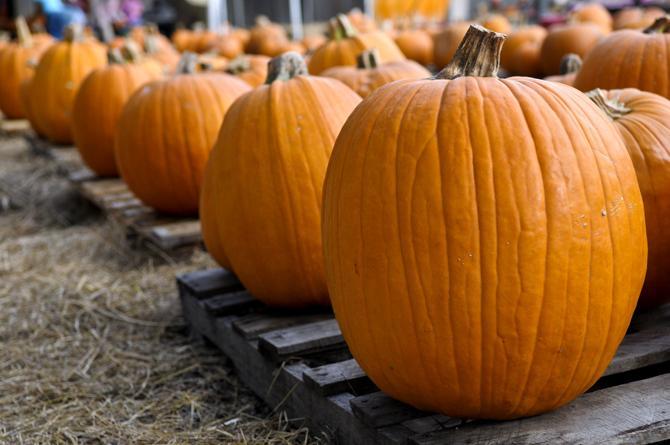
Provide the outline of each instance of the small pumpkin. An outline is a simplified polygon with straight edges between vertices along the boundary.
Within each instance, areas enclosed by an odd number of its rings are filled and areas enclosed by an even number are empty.
[[[33,115],[39,127],[50,141],[64,144],[73,142],[71,125],[72,119],[72,108],[76,94],[81,83],[89,73],[95,69],[107,65],[106,51],[104,46],[90,39],[84,39],[80,28],[76,26],[71,26],[66,29],[64,40],[51,46],[43,55],[35,71],[34,79],[30,88]]]
[[[554,75],[560,73],[560,63],[562,59],[566,54],[573,53],[584,59],[587,54],[604,38],[604,34],[599,27],[592,24],[583,23],[581,24],[573,24],[561,25],[551,28],[542,45],[541,52],[542,72],[546,75]]]
[[[322,45],[327,42],[327,38],[321,34],[314,34],[306,36],[302,39],[302,44],[305,48],[307,52],[312,52]]]
[[[309,76],[303,59],[296,53],[287,53],[272,60],[266,83],[238,99],[228,111],[214,149],[206,183],[213,184],[213,208],[203,215],[208,218],[217,218],[216,222],[204,224],[219,230],[218,235],[205,238],[210,252],[224,252],[234,271],[249,292],[267,304],[290,307],[298,307],[316,304],[327,305],[329,301],[325,283],[320,231],[321,193],[324,175],[334,140],[346,118],[360,101],[360,97],[340,82],[329,78]],[[211,244],[218,239],[222,244],[222,250]]]
[[[22,82],[20,88],[20,97],[23,109],[26,117],[29,122],[32,129],[40,138],[46,138],[45,132],[36,119],[32,107],[33,107],[31,98],[32,96],[32,89],[33,77],[29,77]],[[33,69],[37,66],[37,61],[29,61],[28,64],[32,66]]]
[[[639,7],[628,7],[617,12],[614,16],[614,21],[613,26],[614,30],[627,29],[645,29],[652,25],[655,21],[657,19],[665,16],[665,12],[662,8],[654,7],[641,8]]]
[[[668,75],[670,71],[670,51],[665,50],[670,47],[670,18],[664,17],[659,19],[650,27],[643,32],[631,30],[623,30],[612,33],[592,50],[584,60],[583,66],[575,80],[574,86],[582,91],[589,91],[596,88],[610,89],[634,88],[655,93],[670,99],[670,83]]]
[[[0,51],[0,75],[2,79],[0,83],[0,110],[8,119],[18,119],[26,117],[25,111],[20,96],[20,87],[23,81],[32,77],[34,73],[34,63],[29,63],[29,61],[37,62],[53,40],[49,36],[43,37],[32,36],[25,21],[22,17],[16,20],[16,26],[18,34],[18,42],[9,44]]]
[[[510,34],[502,50],[501,57],[501,65],[509,74],[535,77],[539,77],[542,72],[541,53],[542,45],[548,33],[544,27],[536,25],[532,25],[518,28]]]
[[[163,67],[162,71],[170,72],[174,72],[179,62],[180,56],[176,49],[172,46],[165,36],[159,33],[157,27],[153,26],[148,28],[143,40],[143,44],[139,47],[144,48],[145,54],[150,58],[158,62]]]
[[[459,45],[471,24],[470,22],[456,22],[446,25],[443,31],[434,36],[434,59],[435,65],[439,68],[446,66],[452,59]]]
[[[395,36],[394,40],[396,44],[407,58],[423,65],[431,65],[433,61],[434,42],[432,37],[428,31],[421,29],[408,29],[399,31]]]
[[[355,66],[357,55],[366,50],[376,48],[379,52],[381,63],[404,60],[404,55],[390,37],[383,32],[379,31],[360,33],[353,28],[346,15],[341,14],[331,21],[331,39],[313,52],[309,62],[309,70],[311,74],[319,74],[329,68],[336,66]]]
[[[183,58],[177,75],[167,80],[146,84],[133,94],[122,111],[114,138],[116,161],[119,172],[131,191],[147,205],[161,212],[175,214],[192,214],[197,212],[200,190],[206,162],[225,113],[236,98],[250,89],[247,84],[229,75],[218,73],[195,73],[197,58],[194,54],[186,53]]]
[[[638,307],[642,309],[650,309],[670,301],[670,278],[666,266],[670,248],[670,228],[667,223],[670,216],[670,128],[667,121],[670,114],[670,101],[655,94],[630,88],[621,90],[595,90],[586,94],[610,117],[621,134],[634,165],[643,198],[649,253],[647,272]]]
[[[115,159],[114,144],[115,131],[123,108],[132,94],[144,84],[159,78],[155,72],[146,69],[141,65],[134,63],[125,63],[118,50],[111,50],[109,55],[111,64],[107,67],[99,68],[90,73],[81,85],[74,101],[72,117],[72,126],[75,145],[86,165],[99,176],[117,176],[118,172]]]
[[[376,49],[372,49],[361,53],[358,58],[357,67],[336,67],[330,68],[322,72],[321,76],[334,78],[339,80],[349,87],[359,95],[364,98],[380,87],[386,84],[397,80],[406,79],[417,79],[430,77],[431,73],[428,70],[417,63],[409,60],[381,64],[379,60],[379,55]]]
[[[244,52],[244,45],[238,36],[231,33],[229,33],[219,36],[214,47],[216,51],[219,55],[228,59],[233,59],[243,54]]]
[[[258,54],[273,57],[283,53],[289,42],[286,31],[281,25],[273,23],[265,16],[259,16],[256,20],[256,26],[250,30],[250,39],[245,52],[253,54]]]
[[[363,101],[350,116],[337,138],[325,179],[323,207],[323,239],[327,282],[335,315],[352,355],[375,384],[389,396],[423,410],[460,418],[508,419],[533,415],[563,406],[590,387],[607,368],[628,327],[644,278],[647,252],[642,199],[632,162],[613,124],[583,94],[569,86],[526,77],[497,78],[498,56],[504,37],[473,24],[451,64],[433,79],[398,81],[383,87]]]
[[[569,21],[572,23],[586,23],[598,26],[605,35],[611,32],[613,27],[613,18],[607,9],[601,3],[587,3],[578,5],[572,12],[569,17]]]
[[[182,52],[192,50],[193,46],[193,39],[194,41],[193,31],[189,30],[185,28],[180,28],[175,30],[171,37],[172,42],[174,46],[178,52]]]
[[[347,13],[347,17],[352,25],[358,32],[365,33],[377,31],[378,27],[374,19],[366,14],[362,12],[360,8],[353,8]]]
[[[562,83],[568,85],[574,85],[574,81],[582,65],[582,60],[577,54],[568,54],[561,60],[560,74],[558,75],[545,77],[545,80]]]
[[[508,34],[512,31],[512,26],[508,18],[503,15],[499,14],[492,14],[484,19],[482,22],[482,26],[492,31],[501,33]]]
[[[225,70],[226,73],[231,74],[241,79],[253,87],[263,84],[267,76],[268,63],[271,59],[269,57],[260,55],[243,55],[229,62]]]

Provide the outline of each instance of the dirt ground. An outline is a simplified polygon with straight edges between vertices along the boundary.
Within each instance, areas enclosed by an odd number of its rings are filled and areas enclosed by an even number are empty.
[[[180,310],[174,282],[175,273],[214,266],[207,254],[197,250],[188,258],[175,259],[146,250],[129,249],[120,233],[75,193],[47,159],[31,155],[21,138],[1,138],[0,143],[0,444],[218,444],[222,443],[305,444],[325,443],[326,439],[310,435],[306,429],[291,429],[284,413],[273,412],[239,382],[232,367],[216,351],[190,341]]]

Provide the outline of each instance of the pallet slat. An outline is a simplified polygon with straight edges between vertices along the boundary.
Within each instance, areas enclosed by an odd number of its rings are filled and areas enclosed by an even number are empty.
[[[205,308],[209,314],[216,317],[226,315],[243,313],[254,307],[259,306],[260,303],[246,291],[239,291],[215,296],[204,301],[203,303]]]
[[[332,318],[332,314],[321,314],[289,315],[285,313],[253,313],[240,318],[233,323],[233,328],[246,339],[251,340],[257,339],[259,335],[268,332],[314,322],[321,321]]]
[[[178,286],[180,290],[197,299],[203,299],[215,295],[242,289],[242,285],[234,274],[226,269],[219,268],[217,269],[210,269],[192,272],[180,275],[177,279]]]
[[[303,377],[306,385],[316,391],[325,396],[331,395],[347,391],[353,394],[364,394],[375,390],[376,386],[372,382],[358,364],[354,358],[346,361],[320,366],[306,371]]]
[[[377,428],[400,423],[409,420],[425,417],[431,415],[416,409],[404,403],[398,401],[381,392],[374,393],[356,397],[350,401],[353,413],[366,424],[372,427]]]
[[[308,355],[313,353],[342,348],[346,347],[338,324],[335,319],[330,319],[324,321],[316,322],[298,326],[293,328],[282,329],[259,335],[259,349],[269,355],[274,361],[279,362],[283,361],[291,357]]]
[[[603,375],[607,376],[665,362],[670,360],[670,326],[662,328],[645,330],[635,333],[626,336],[618,349],[615,357]]]

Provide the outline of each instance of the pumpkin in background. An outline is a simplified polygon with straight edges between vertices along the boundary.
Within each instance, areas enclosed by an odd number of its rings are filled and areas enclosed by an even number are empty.
[[[110,66],[96,69],[88,75],[80,87],[74,102],[72,117],[74,143],[86,165],[99,176],[117,176],[118,172],[115,159],[114,144],[114,137],[117,124],[123,108],[132,94],[142,85],[158,78],[155,72],[146,69],[141,65],[133,63],[125,63],[118,51],[112,50],[110,54]]]
[[[267,69],[270,58],[266,56],[258,55],[243,55],[228,63],[225,70],[229,74],[231,74],[241,79],[253,87],[259,86],[264,83],[267,76]]]
[[[171,37],[172,42],[174,46],[178,52],[183,52],[188,50],[192,48],[193,32],[184,28],[180,28],[175,30]]]
[[[36,119],[32,107],[31,95],[32,89],[33,77],[31,77],[22,81],[20,88],[20,98],[25,115],[35,133],[42,138],[46,138],[45,132]],[[33,70],[38,62],[34,62],[27,62],[32,65]]]
[[[534,77],[538,77],[542,74],[541,53],[542,45],[548,33],[544,27],[536,25],[532,25],[519,28],[510,34],[503,47],[501,55],[501,65],[509,74]]]
[[[650,27],[643,32],[631,30],[623,30],[614,32],[596,46],[584,59],[583,66],[576,78],[574,86],[579,89],[586,92],[596,88],[610,89],[634,88],[655,93],[670,99],[670,82],[668,73],[670,73],[670,42],[670,19],[664,17],[659,19]]]
[[[604,91],[596,90],[586,93],[613,121],[620,132],[634,165],[644,204],[646,226],[649,249],[649,257],[646,277],[638,306],[642,309],[650,309],[670,301],[670,278],[666,266],[670,248],[670,226],[666,223],[670,217],[670,126],[668,122],[670,114],[670,101],[658,95],[634,89]]]
[[[10,41],[10,38],[8,33],[4,32],[0,32],[0,49],[1,49],[8,45]]]
[[[224,71],[228,64],[228,60],[224,57],[216,55],[208,54],[202,54],[198,56],[196,69],[202,71]]]
[[[213,163],[206,173],[212,176],[217,195],[210,216],[216,219],[223,248],[235,273],[251,294],[268,304],[289,307],[297,307],[315,304],[328,304],[328,295],[325,282],[320,230],[321,224],[321,191],[326,168],[335,138],[347,117],[360,101],[360,97],[340,82],[329,78],[308,76],[303,59],[296,53],[287,53],[272,61],[266,84],[237,99],[226,116],[212,156]]]
[[[256,25],[250,30],[250,39],[245,51],[252,54],[258,54],[273,57],[282,53],[289,43],[289,40],[286,31],[281,25],[273,23],[265,16],[259,16],[256,20]]]
[[[179,62],[180,56],[177,51],[166,37],[159,33],[158,29],[154,26],[149,26],[140,47],[143,48],[147,56],[156,61],[163,67],[163,71],[172,72],[175,70]]]
[[[333,67],[321,72],[321,76],[334,78],[341,81],[359,95],[364,98],[380,87],[386,84],[397,80],[406,79],[417,79],[430,77],[431,73],[425,68],[413,61],[407,60],[382,64],[380,62],[377,50],[373,49],[361,53],[358,58],[357,67]]]
[[[604,36],[600,28],[592,24],[570,24],[566,25],[560,25],[552,28],[543,42],[541,52],[542,72],[546,75],[552,75],[559,74],[560,70],[560,63],[562,59],[566,54],[573,53],[579,56],[583,59],[598,43]]]
[[[442,32],[434,36],[434,62],[437,67],[441,69],[449,63],[453,57],[460,43],[464,37],[471,23],[467,22],[457,22],[453,23],[447,24]]]
[[[429,65],[433,63],[433,56],[434,44],[432,36],[426,30],[418,29],[407,29],[399,31],[395,36],[394,40],[396,44],[407,58],[423,65]]]
[[[562,83],[568,85],[573,86],[577,74],[582,66],[582,60],[577,54],[568,54],[562,58],[560,69],[560,74],[546,77],[545,80],[549,81]]]
[[[302,44],[305,48],[307,52],[312,52],[322,45],[327,42],[327,38],[323,35],[319,34],[311,35],[305,36],[302,40]]]
[[[362,12],[360,8],[354,8],[347,13],[347,17],[354,28],[359,32],[364,33],[376,31],[378,29],[375,20],[371,17]]]
[[[9,44],[0,50],[0,103],[0,109],[6,118],[13,119],[25,118],[26,114],[20,96],[20,90],[22,82],[33,77],[35,64],[53,40],[48,36],[32,36],[24,19],[19,17],[16,21],[18,42]]]
[[[498,14],[494,14],[489,16],[482,21],[482,26],[492,31],[501,33],[508,34],[512,31],[512,26],[508,19],[504,15]]]
[[[249,86],[240,80],[228,75],[219,73],[194,73],[198,59],[194,54],[186,53],[183,57],[177,75],[167,80],[147,84],[133,94],[122,111],[114,138],[117,167],[123,179],[134,194],[147,205],[161,212],[176,214],[192,214],[197,212],[201,184],[207,159],[226,111],[237,97],[249,90]]]
[[[383,32],[379,31],[360,33],[355,30],[345,15],[341,14],[331,21],[331,39],[313,52],[309,62],[309,70],[311,74],[319,74],[330,67],[339,66],[355,66],[357,55],[368,49],[376,48],[379,52],[381,63],[404,60],[404,55],[390,37]]]
[[[97,68],[105,66],[107,62],[106,51],[104,46],[89,39],[84,40],[80,29],[76,26],[71,26],[66,29],[64,40],[53,45],[43,54],[35,71],[34,80],[30,89],[31,95],[31,108],[35,119],[47,138],[53,142],[64,144],[72,143],[71,117],[73,103],[80,84],[90,72]]]
[[[641,8],[637,7],[628,7],[617,12],[614,16],[614,21],[613,26],[614,30],[627,29],[644,29],[652,25],[655,21],[657,19],[665,16],[665,12],[663,9],[656,7]]]
[[[244,45],[240,39],[235,35],[231,33],[228,33],[223,35],[219,36],[214,46],[215,51],[221,56],[229,59],[233,59],[243,54],[244,52]]]
[[[564,405],[589,388],[607,368],[629,325],[645,275],[646,247],[643,203],[632,163],[614,126],[583,94],[569,86],[526,77],[497,79],[498,57],[504,37],[474,25],[451,64],[433,79],[391,83],[366,99],[351,115],[337,138],[324,184],[323,237],[327,281],[334,312],[351,353],[373,382],[389,396],[423,410],[460,418],[509,419],[541,413]]]
[[[579,5],[572,11],[569,17],[569,21],[572,23],[586,23],[598,26],[605,35],[611,32],[613,27],[613,18],[607,9],[601,3],[588,3]]]

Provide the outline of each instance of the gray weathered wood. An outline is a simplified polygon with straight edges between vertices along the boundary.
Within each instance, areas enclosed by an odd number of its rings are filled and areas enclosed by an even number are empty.
[[[304,356],[318,352],[322,352],[346,347],[337,320],[331,319],[323,321],[312,323],[291,328],[283,329],[259,335],[259,349],[270,356],[274,360],[279,362],[291,357]]]
[[[603,375],[605,376],[621,373],[648,366],[670,361],[670,325],[653,329],[647,329],[642,331],[627,335],[618,349],[614,359]]]
[[[214,296],[203,301],[205,310],[212,316],[217,317],[234,314],[242,313],[260,305],[259,301],[246,291],[238,291]]]
[[[658,442],[670,439],[670,373],[655,377],[585,394],[561,409],[539,416],[514,421],[481,423],[473,422],[457,429],[441,432],[421,435],[410,440],[414,445],[463,444],[492,445],[515,444],[627,444],[642,444]]]
[[[198,299],[203,299],[215,295],[242,289],[242,285],[233,273],[223,268],[217,268],[190,272],[177,276],[177,283],[181,293],[185,293]]]
[[[82,167],[72,171],[68,176],[68,180],[74,184],[78,184],[83,182],[94,181],[99,179],[97,175],[93,171],[86,167]]]
[[[4,119],[4,118],[0,120],[0,133],[5,135],[12,136],[30,131],[31,127],[29,121],[25,119]]]
[[[641,331],[650,327],[655,327],[663,325],[670,325],[670,302],[657,308],[644,312],[636,313],[631,321],[630,332],[636,332]]]
[[[196,244],[202,241],[202,236],[200,223],[198,219],[185,219],[185,220],[163,225],[155,226],[148,231],[148,236],[160,247],[167,249],[172,249],[186,245]]]
[[[252,340],[257,338],[261,334],[272,331],[334,318],[332,313],[319,313],[311,314],[289,315],[287,313],[274,311],[270,312],[266,312],[249,314],[238,319],[232,324],[235,330],[248,340]]]
[[[377,390],[375,386],[358,364],[355,359],[352,359],[341,362],[333,363],[310,369],[304,373],[303,379],[306,385],[316,391],[325,396],[345,392],[349,392],[356,395],[361,395]]]
[[[373,393],[357,397],[351,400],[351,405],[353,413],[366,424],[372,427],[377,428],[400,423],[409,420],[428,416],[431,413],[424,413],[404,403],[395,400],[380,391]]]

